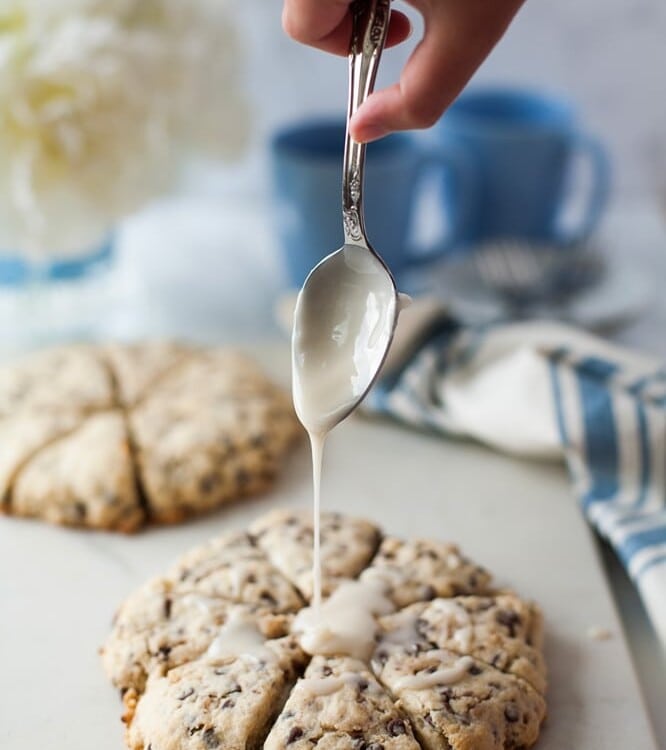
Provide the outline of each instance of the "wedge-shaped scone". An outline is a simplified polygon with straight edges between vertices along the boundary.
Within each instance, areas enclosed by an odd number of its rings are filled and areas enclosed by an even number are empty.
[[[14,414],[19,411],[67,410],[88,413],[95,410],[113,407],[113,386],[107,370],[92,347],[72,345],[45,350],[29,355],[18,361],[0,368],[0,415]]]
[[[315,746],[321,750],[350,750],[355,747],[369,750],[420,750],[409,723],[396,708],[392,700],[379,684],[363,662],[347,657],[327,658],[315,655],[302,678],[298,681],[264,745],[265,750],[281,750],[288,747],[294,750],[309,750]]]
[[[204,596],[219,597],[235,602],[262,605],[276,612],[288,613],[297,611],[304,606],[303,600],[291,583],[270,563],[264,550],[258,547],[246,532],[229,532],[183,555],[167,575],[174,580],[176,588],[181,592],[192,591]]]
[[[179,590],[172,579],[158,578],[147,583],[128,598],[119,609],[114,619],[113,629],[101,650],[102,663],[114,685],[123,691],[130,689],[141,692],[149,675],[153,673],[163,675],[170,669],[197,658],[209,647],[233,612],[238,610],[239,605],[231,601],[186,590]],[[266,637],[274,638],[288,633],[289,620],[286,616],[273,614],[260,605],[247,605],[246,610],[256,621],[259,628]]]
[[[445,649],[434,648],[409,627],[410,613],[401,612],[381,619],[382,636],[373,660],[373,668],[379,680],[397,700],[397,705],[411,720],[417,738],[425,750],[517,750],[530,747],[537,739],[541,722],[545,715],[545,702],[541,694],[522,678],[503,672],[480,660]]]
[[[311,511],[295,510],[277,510],[258,519],[250,528],[250,533],[256,537],[258,543],[267,553],[273,563],[300,591],[309,601],[313,592],[312,566],[313,558],[313,528]],[[321,561],[322,591],[324,596],[329,595],[342,580],[357,577],[372,557],[379,543],[380,531],[375,525],[366,520],[348,517],[338,513],[321,513]]]
[[[126,701],[128,712],[127,744],[131,750],[235,750],[259,750],[275,718],[282,708],[291,687],[304,667],[305,658],[293,638],[266,642],[265,653],[258,658],[251,654],[212,661],[205,657],[172,670],[164,677],[154,676],[148,681],[145,694],[135,703],[135,698],[129,695]]]
[[[124,407],[131,407],[148,394],[152,388],[157,386],[160,380],[173,372],[174,368],[184,363],[185,358],[194,354],[198,350],[177,342],[166,341],[144,342],[132,344],[124,343],[114,343],[103,347],[100,351],[112,373],[115,381],[117,395]]]
[[[514,594],[506,593],[491,597],[465,596],[452,599],[436,599],[426,605],[417,620],[417,630],[433,645],[455,651],[463,655],[471,655],[503,671],[519,676],[526,680],[538,691],[543,694],[546,688],[546,668],[542,653],[543,629],[541,613],[535,605],[524,601]]]
[[[229,501],[266,490],[273,482],[285,452],[297,434],[296,417],[284,403],[284,395],[274,392],[270,395],[250,400],[231,398],[216,403],[195,399],[170,400],[161,395],[153,395],[130,413],[130,425],[136,450],[137,462],[152,521],[168,523],[178,521],[187,516],[213,509]]]
[[[277,390],[275,386],[263,373],[257,363],[237,350],[213,349],[191,349],[184,361],[161,381],[155,390],[161,398],[171,401],[186,401],[196,399],[204,399],[211,404],[233,399],[249,399],[253,397],[273,397]]]
[[[9,500],[13,483],[23,466],[44,447],[78,427],[85,418],[76,412],[28,411],[0,420],[0,509]]]
[[[132,458],[123,417],[118,411],[102,412],[88,418],[80,428],[41,451],[25,466],[16,479],[11,496],[11,512],[17,515],[37,517],[56,523],[131,532],[143,524],[146,515],[138,499]]]
[[[463,594],[488,593],[491,578],[488,572],[463,556],[456,545],[427,540],[415,540],[405,541],[392,537],[387,537],[383,541],[371,564],[363,574],[364,579],[372,577],[379,578],[386,583],[388,594],[398,608],[420,601],[425,601],[438,597],[447,597]]]

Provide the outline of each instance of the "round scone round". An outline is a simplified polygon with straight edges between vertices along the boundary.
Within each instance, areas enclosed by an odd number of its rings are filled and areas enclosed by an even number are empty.
[[[38,352],[0,370],[0,512],[38,518],[61,524],[131,532],[150,522],[172,523],[269,488],[287,451],[300,429],[287,394],[267,379],[255,362],[235,350],[211,349],[170,342],[101,345],[74,345]]]
[[[312,522],[308,512],[279,510],[258,519],[246,533],[228,533],[183,555],[163,577],[150,581],[128,598],[115,615],[112,631],[100,652],[106,673],[123,696],[127,746],[132,750],[284,750],[418,750],[519,750],[535,744],[545,712],[546,671],[542,653],[543,625],[539,608],[511,592],[494,590],[489,573],[465,557],[454,544],[423,540],[406,541],[386,536],[371,522],[327,512],[321,518],[321,556],[324,599],[319,627],[333,627],[326,620],[327,604],[337,607],[336,596],[353,586],[382,591],[382,612],[375,614],[367,658],[358,658],[348,636],[336,653],[313,650],[297,624],[312,595]]]

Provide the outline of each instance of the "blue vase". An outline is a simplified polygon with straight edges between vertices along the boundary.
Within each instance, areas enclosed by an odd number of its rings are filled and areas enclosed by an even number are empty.
[[[39,347],[74,341],[92,340],[107,335],[104,326],[108,324],[109,314],[115,307],[113,303],[114,288],[112,278],[115,238],[109,234],[99,245],[75,257],[61,258],[56,257],[36,263],[14,252],[0,251],[0,358],[16,354]]]
[[[101,244],[75,257],[50,260],[37,266],[24,257],[13,252],[0,250],[0,287],[20,287],[34,282],[37,276],[40,283],[75,281],[97,272],[109,266],[113,258],[114,238],[110,233]]]

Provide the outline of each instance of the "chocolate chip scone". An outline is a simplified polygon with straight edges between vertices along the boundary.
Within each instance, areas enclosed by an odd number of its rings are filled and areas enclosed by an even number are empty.
[[[397,607],[403,607],[415,602],[431,600],[435,597],[450,597],[460,594],[484,593],[488,591],[490,576],[486,571],[463,556],[456,545],[428,540],[413,540],[405,541],[392,537],[387,537],[383,541],[371,564],[364,572],[362,578],[376,577],[385,582],[389,596]]]
[[[113,683],[123,691],[130,689],[141,691],[148,676],[155,672],[163,674],[173,667],[194,659],[207,649],[233,611],[240,605],[251,615],[264,635],[271,638],[283,636],[288,632],[289,614],[298,611],[303,605],[303,600],[291,585],[270,563],[263,552],[248,535],[241,532],[226,534],[182,556],[166,576],[154,579],[131,595],[119,609],[114,618],[114,627],[101,652],[104,666]]]
[[[418,750],[419,746],[415,740],[410,725],[396,708],[392,699],[380,685],[364,663],[354,658],[313,656],[303,678],[298,681],[264,744],[265,750],[279,750],[288,746],[296,750],[309,750],[314,746],[326,750],[346,750],[350,748],[364,748],[371,750]]]
[[[416,606],[392,615],[384,616],[380,621],[381,632],[377,648],[372,659],[373,667],[379,679],[397,700],[397,704],[410,718],[416,735],[423,747],[431,750],[517,750],[531,746],[537,739],[541,723],[545,715],[545,701],[542,694],[523,679],[503,671],[482,660],[431,644],[418,628]]]
[[[250,532],[257,537],[259,545],[264,548],[275,566],[291,581],[308,600],[313,593],[312,565],[313,559],[313,529],[312,516],[309,511],[297,511],[277,510],[261,518],[251,526]],[[375,552],[380,539],[379,529],[373,524],[363,519],[347,518],[337,513],[322,513],[321,518],[320,536],[321,542],[321,575],[323,596],[329,595],[340,581],[356,577],[365,568]]]
[[[463,596],[452,599],[436,599],[422,608],[416,623],[417,629],[431,644],[463,654],[468,654],[502,670],[523,678],[542,694],[546,688],[546,668],[541,650],[543,641],[543,626],[541,614],[533,604],[524,601],[514,594],[505,593],[492,596]]]
[[[148,682],[145,693],[138,701],[128,699],[128,720],[127,745],[132,750],[216,750],[250,750],[261,747],[264,739],[305,662],[305,656],[293,638],[268,642],[262,654],[218,658],[207,656],[172,670],[165,677],[153,676]]]
[[[39,518],[56,523],[130,532],[150,522],[172,523],[269,488],[274,481],[285,455],[300,429],[287,394],[270,382],[255,363],[235,350],[209,349],[171,342],[151,342],[138,344],[72,345],[40,352],[0,369],[0,512]]]
[[[542,656],[543,620],[537,607],[508,591],[492,591],[490,574],[463,556],[452,544],[384,539],[375,524],[336,513],[321,514],[325,592],[336,592],[321,612],[332,612],[355,602],[364,612],[349,611],[335,649],[302,630],[313,610],[294,617],[311,599],[312,526],[307,511],[273,511],[252,524],[249,532],[230,532],[183,555],[164,576],[153,580],[130,597],[118,611],[112,632],[101,652],[104,667],[123,697],[130,750],[208,750],[218,748],[264,748],[272,750],[398,750],[525,750],[536,741],[545,712],[545,667]],[[369,648],[352,657],[349,635],[362,628]],[[324,635],[335,624],[315,620],[313,628]],[[352,588],[369,600],[353,599]]]

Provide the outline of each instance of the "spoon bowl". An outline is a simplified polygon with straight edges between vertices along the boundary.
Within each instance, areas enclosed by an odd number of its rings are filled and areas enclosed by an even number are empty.
[[[388,352],[398,318],[398,295],[392,276],[380,258],[367,248],[356,245],[345,245],[337,251],[326,257],[311,271],[297,300],[293,336],[294,401],[298,417],[310,432],[320,433],[329,429],[350,414],[365,396],[377,377]]]

